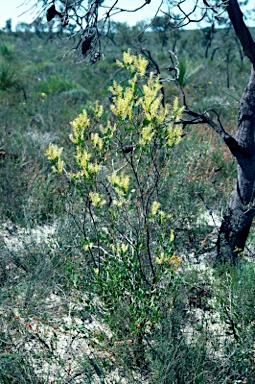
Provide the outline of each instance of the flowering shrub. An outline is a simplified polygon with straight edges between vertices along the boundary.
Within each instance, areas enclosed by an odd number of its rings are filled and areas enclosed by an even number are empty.
[[[99,295],[106,309],[106,320],[124,337],[139,335],[137,340],[141,340],[141,335],[152,330],[162,317],[166,316],[173,303],[178,285],[176,272],[182,260],[174,253],[174,233],[171,229],[171,214],[167,210],[166,198],[167,192],[166,182],[171,168],[170,149],[181,141],[182,128],[179,122],[184,108],[179,107],[177,98],[173,100],[173,104],[162,106],[162,100],[160,79],[152,73],[146,76],[147,62],[141,55],[133,56],[129,51],[123,54],[123,62],[117,61],[117,65],[127,72],[128,80],[122,85],[114,81],[110,89],[112,100],[109,111],[105,114],[102,106],[97,102],[90,112],[84,111],[71,122],[72,132],[69,137],[75,148],[75,166],[72,159],[62,160],[62,150],[51,143],[45,154],[53,163],[53,171],[64,175],[77,190],[82,200],[82,215],[78,218],[84,222],[79,228],[83,235],[82,246],[85,253],[86,261],[91,267],[93,292]],[[120,320],[113,323],[113,318]]]

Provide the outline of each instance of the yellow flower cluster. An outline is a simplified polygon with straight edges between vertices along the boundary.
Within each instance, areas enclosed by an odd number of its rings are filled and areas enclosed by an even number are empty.
[[[79,146],[77,146],[76,149],[76,160],[79,165],[83,168],[86,169],[88,165],[88,161],[90,160],[91,156],[85,149],[83,151],[82,148]]]
[[[141,136],[139,140],[139,144],[144,145],[145,145],[150,142],[155,134],[155,130],[154,132],[153,127],[150,123],[150,125],[143,127],[141,131]]]
[[[89,195],[93,206],[97,207],[101,207],[106,204],[106,200],[102,199],[102,198],[99,193],[95,192],[90,192]]]
[[[185,108],[184,106],[180,107],[179,106],[179,101],[178,97],[175,97],[173,104],[171,119],[176,122],[180,120],[182,116],[182,114]]]
[[[159,202],[155,201],[152,203],[151,212],[151,214],[154,215],[156,215],[158,211],[158,210],[161,205]]]
[[[102,116],[103,112],[103,107],[101,104],[100,106],[98,101],[97,99],[94,109],[93,107],[92,109],[96,117],[98,117],[99,120]]]
[[[176,145],[180,142],[182,133],[182,127],[180,124],[174,125],[172,123],[168,125],[167,130],[167,145],[170,147],[172,147]]]
[[[181,257],[179,257],[174,254],[170,259],[169,262],[170,264],[174,265],[175,269],[178,269],[182,261]]]
[[[118,60],[116,61],[117,65],[123,68],[129,69],[133,72],[137,72],[141,77],[145,76],[147,65],[148,67],[148,61],[141,55],[136,56],[131,54],[129,49],[128,51],[123,53],[123,62],[122,62]]]
[[[82,140],[84,140],[84,130],[90,126],[90,121],[87,115],[87,114],[86,110],[82,110],[84,111],[76,117],[70,124],[73,128],[73,134],[70,134],[69,137],[71,141],[75,144],[77,144]]]
[[[165,123],[168,116],[169,116],[170,107],[168,103],[164,108],[162,105],[162,95],[159,93],[162,87],[160,83],[160,76],[155,77],[151,72],[147,83],[143,85],[143,95],[139,99],[136,91],[137,75],[134,75],[129,81],[129,85],[125,88],[124,88],[114,80],[113,85],[109,88],[113,95],[113,103],[110,107],[113,114],[122,120],[128,119],[132,122],[134,107],[141,107],[143,115],[147,121],[147,124],[141,124],[141,135],[139,139],[139,144],[146,145],[151,142],[159,126]],[[177,96],[174,100],[169,124],[165,128],[167,146],[172,147],[180,142],[182,133],[182,126],[179,124],[174,124],[181,119],[181,117],[184,107],[179,107]],[[118,61],[117,64],[122,67],[131,70],[140,74],[145,72],[148,62],[141,55],[137,56],[131,55],[130,50],[129,50],[123,54],[123,62]]]
[[[160,265],[165,264],[167,264],[168,267],[171,267],[172,270],[177,270],[179,267],[182,261],[182,259],[174,254],[174,255],[171,256],[167,255],[163,252],[162,251],[159,257],[156,257],[156,263]]]
[[[168,125],[167,130],[167,144],[170,148],[176,145],[180,142],[182,133],[183,132],[181,124],[176,124],[176,122],[180,121],[183,112],[185,108],[184,106],[180,107],[179,106],[179,101],[177,96],[174,100],[173,105],[171,118],[172,122]]]
[[[169,258],[169,256],[166,256],[164,252],[161,252],[159,257],[156,257],[156,263],[160,265],[164,263],[168,262]]]
[[[169,239],[171,244],[172,243],[173,243],[175,235],[174,237],[174,231],[172,228],[170,231],[170,239]]]
[[[60,157],[63,150],[63,148],[60,148],[53,144],[49,144],[49,148],[44,151],[45,156],[50,160],[54,160]]]
[[[148,82],[143,87],[143,96],[137,101],[136,105],[141,106],[144,114],[149,123],[147,126],[143,126],[141,132],[141,137],[139,141],[140,145],[145,145],[150,142],[155,134],[154,124],[161,125],[165,120],[167,116],[169,109],[169,104],[163,107],[161,103],[162,99],[162,95],[158,94],[161,88],[160,79],[158,75],[155,79],[153,76],[153,73],[151,73]]]
[[[156,263],[160,265],[165,264],[175,270],[178,269],[181,263],[181,258],[176,256],[174,253],[171,257],[169,254],[164,254],[166,253],[162,251],[159,256],[160,257],[156,257]],[[172,229],[171,228],[169,236],[169,240],[170,246],[173,244],[174,240],[174,230]]]
[[[88,178],[93,174],[94,174],[98,173],[100,169],[100,165],[96,162],[94,163],[90,163],[89,161],[91,157],[91,154],[90,154],[84,149],[77,145],[76,150],[76,161],[78,165],[82,168],[82,170],[76,173],[69,173],[69,177],[74,178],[79,178],[84,176]]]
[[[112,175],[108,177],[109,182],[110,182],[119,196],[123,196],[126,192],[127,193],[129,185],[129,176],[125,175],[124,172],[121,172],[120,176],[118,176],[116,171],[114,171]]]
[[[91,136],[91,140],[95,148],[97,145],[99,149],[102,150],[103,146],[103,140],[99,135],[98,133],[92,133]]]
[[[151,215],[153,216],[157,215],[158,219],[162,222],[171,217],[172,216],[159,209],[161,205],[162,204],[156,201],[155,201],[152,203],[151,210]],[[171,243],[171,240],[170,241]]]
[[[61,174],[63,171],[64,165],[64,161],[61,160],[61,154],[63,150],[62,146],[61,148],[60,148],[53,144],[49,144],[49,148],[44,151],[45,156],[50,160],[56,163],[56,167],[54,164],[52,167],[53,171]]]
[[[118,84],[114,81],[113,85],[109,89],[115,97],[113,97],[113,103],[110,107],[112,113],[118,117],[123,120],[127,118],[128,116],[129,120],[132,120],[132,113],[134,101],[135,84],[137,80],[136,76],[131,80],[129,82],[130,86],[125,88],[125,90]]]
[[[83,246],[83,249],[86,251],[90,249],[92,249],[93,245],[93,244],[91,241],[90,243]]]
[[[126,253],[128,249],[128,245],[123,243],[119,243],[119,242],[115,245],[111,245],[111,247],[112,251],[116,253],[117,254]]]
[[[120,207],[125,203],[125,199],[124,198],[120,198],[119,200],[114,199],[113,201],[113,205],[116,207]]]
[[[114,134],[117,129],[116,123],[115,125],[114,123],[113,127],[111,123],[108,119],[106,127],[105,127],[102,125],[99,126],[100,131],[103,135],[108,137],[111,138],[112,138]]]
[[[160,83],[160,78],[158,75],[155,79],[153,73],[150,73],[149,81],[143,87],[143,96],[138,101],[137,105],[141,105],[145,114],[145,117],[150,121],[156,119],[157,123],[160,124],[164,121],[167,115],[169,107],[168,104],[164,109],[161,103],[162,99],[162,95],[157,95],[162,87]]]

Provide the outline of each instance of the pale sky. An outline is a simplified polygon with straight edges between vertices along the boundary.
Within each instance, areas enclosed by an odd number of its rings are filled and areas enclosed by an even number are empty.
[[[19,22],[24,22],[29,23],[33,21],[38,15],[38,10],[33,7],[37,2],[36,0],[0,0],[0,28],[3,28],[7,19],[12,18],[12,26],[14,30],[16,25]],[[142,10],[132,13],[124,12],[116,16],[115,17],[114,21],[126,22],[131,25],[135,25],[138,21],[145,20],[150,21],[154,17],[159,5],[161,4],[161,0],[151,0],[151,3],[145,6]],[[145,0],[119,0],[118,6],[127,9],[133,9],[143,4]],[[186,12],[191,8],[194,3],[194,0],[185,0],[185,10]],[[248,5],[246,8],[250,9],[254,4],[254,0],[248,0]],[[109,5],[114,4],[115,0],[106,0],[104,4]],[[250,26],[254,26],[254,16],[249,23]],[[196,28],[195,24],[193,24],[189,27]],[[209,2],[211,0],[206,0]]]
[[[35,17],[36,19],[37,11],[30,9],[36,4],[36,0],[0,0],[0,28],[4,27],[7,19],[11,18],[12,22],[13,30],[18,22],[24,22],[28,23],[32,22]],[[150,4],[146,6],[140,11],[133,13],[123,13],[116,16],[117,21],[126,22],[132,25],[137,24],[135,23],[144,19],[151,19],[155,15],[157,8],[160,4],[162,0],[152,0]],[[127,9],[131,9],[135,8],[144,3],[144,0],[119,0],[119,7]],[[111,4],[112,0],[107,3]]]

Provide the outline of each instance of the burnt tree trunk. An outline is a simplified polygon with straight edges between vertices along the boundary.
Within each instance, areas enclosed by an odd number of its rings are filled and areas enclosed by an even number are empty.
[[[181,86],[179,85],[183,99],[183,103],[185,108],[184,112],[192,119],[182,121],[184,126],[191,124],[207,124],[222,138],[237,162],[237,179],[236,186],[225,213],[219,231],[217,245],[217,259],[220,261],[228,261],[234,265],[244,249],[255,214],[255,142],[254,138],[255,132],[255,43],[247,26],[244,21],[243,14],[239,5],[238,0],[228,0],[222,3],[226,5],[226,10],[228,15],[244,53],[249,59],[252,65],[249,81],[240,100],[238,121],[236,135],[231,135],[225,131],[218,114],[214,109],[209,109],[202,113],[198,113],[189,109],[186,100],[186,96]]]
[[[255,212],[255,207],[253,205],[255,178],[255,143],[254,139],[255,127],[255,72],[253,67],[252,69],[249,82],[240,101],[239,107],[238,128],[235,136],[232,140],[228,137],[223,138],[237,161],[237,181],[235,189],[222,221],[218,242],[218,258],[223,259],[230,259],[231,263],[235,263],[239,254],[243,251],[250,229]]]
[[[254,51],[254,62],[252,66],[249,82],[246,87],[239,103],[239,109],[238,124],[236,134],[233,136],[226,132],[223,127],[216,111],[211,110],[216,116],[218,120],[212,119],[207,112],[201,114],[191,111],[187,105],[184,92],[183,95],[183,100],[185,108],[185,112],[193,118],[193,120],[186,120],[184,124],[191,124],[204,123],[209,125],[216,133],[220,135],[237,161],[237,179],[236,186],[225,213],[223,217],[219,232],[217,244],[217,259],[220,261],[228,261],[234,265],[244,249],[245,245],[255,213],[255,142],[254,138],[255,132],[255,55],[255,48]],[[228,0],[231,2],[237,0]]]
[[[252,64],[252,68],[250,78],[239,104],[239,108],[238,125],[236,135],[233,137],[221,133],[222,137],[237,161],[237,183],[233,194],[223,218],[220,230],[218,242],[218,258],[223,259],[227,258],[234,264],[237,260],[238,256],[243,251],[255,213],[255,208],[253,200],[254,196],[255,174],[255,144],[254,140],[255,124],[255,44],[250,32],[245,23],[243,17],[239,4],[237,0],[228,0],[228,4],[226,8],[237,37],[239,40],[245,55],[249,58]]]
[[[216,111],[211,108],[211,113],[216,114],[216,119],[211,117],[207,111],[201,114],[192,111],[188,108],[183,90],[183,101],[185,108],[185,112],[193,119],[185,122],[185,124],[207,123],[216,133],[220,135],[237,161],[237,179],[236,186],[225,213],[223,217],[219,232],[217,244],[217,259],[220,261],[228,261],[234,265],[244,249],[255,214],[255,143],[254,139],[255,129],[255,43],[243,19],[243,15],[240,8],[237,0],[228,0],[226,8],[237,37],[239,40],[244,53],[251,61],[252,67],[249,81],[240,100],[238,122],[236,134],[233,136],[226,132]]]

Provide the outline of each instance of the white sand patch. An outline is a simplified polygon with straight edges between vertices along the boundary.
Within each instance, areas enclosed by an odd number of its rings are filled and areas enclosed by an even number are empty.
[[[221,219],[217,214],[208,212],[209,211],[205,211],[205,212],[201,214],[197,220],[197,225],[207,225],[207,226],[219,228],[221,224]]]
[[[6,246],[10,251],[16,251],[14,250],[24,249],[24,244],[29,244],[33,243],[40,244],[45,243],[49,244],[54,242],[54,237],[56,232],[57,226],[56,224],[39,226],[35,228],[30,229],[18,227],[10,223],[4,223],[0,232],[0,237]]]

